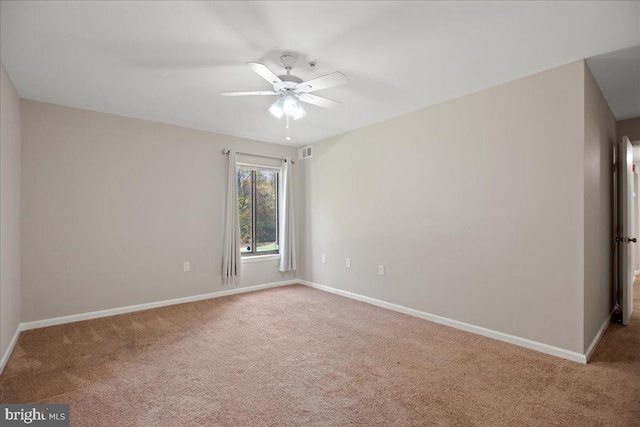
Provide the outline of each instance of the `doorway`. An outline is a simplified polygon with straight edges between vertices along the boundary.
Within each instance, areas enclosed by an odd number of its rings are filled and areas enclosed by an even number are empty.
[[[614,185],[616,186],[614,208],[615,234],[615,255],[614,253],[616,275],[614,297],[616,311],[614,315],[614,320],[621,321],[624,325],[628,325],[633,309],[633,288],[635,280],[636,262],[638,249],[634,246],[638,240],[637,233],[639,220],[638,215],[638,182],[634,164],[634,150],[628,137],[624,136],[617,145],[615,154]]]

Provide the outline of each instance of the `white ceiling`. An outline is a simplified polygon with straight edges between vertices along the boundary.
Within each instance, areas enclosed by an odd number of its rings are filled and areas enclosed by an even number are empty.
[[[640,2],[265,2],[4,2],[1,6],[0,58],[20,95],[26,98],[284,144],[284,124],[267,113],[272,97],[221,97],[221,91],[264,90],[270,87],[245,64],[246,60],[262,62],[280,74],[278,58],[284,51],[300,57],[295,73],[305,80],[337,70],[346,73],[350,83],[316,93],[345,103],[335,112],[309,105],[307,117],[292,123],[292,144],[304,145],[566,63],[640,44]],[[311,60],[318,61],[314,70],[305,65]]]
[[[591,70],[613,113],[617,120],[623,120],[631,118],[640,117],[640,46],[605,54],[587,59],[588,66]],[[640,16],[638,24],[640,27]]]

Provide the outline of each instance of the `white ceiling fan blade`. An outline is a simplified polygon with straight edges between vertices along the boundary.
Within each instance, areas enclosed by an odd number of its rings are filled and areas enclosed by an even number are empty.
[[[221,95],[226,96],[237,96],[258,95],[262,95],[260,96],[269,95],[279,95],[279,93],[278,92],[270,91],[249,91],[247,92],[222,92]]]
[[[255,62],[247,62],[252,69],[258,74],[272,85],[279,84],[283,84],[282,80],[276,75],[267,67],[263,64]]]
[[[340,72],[334,72],[302,83],[297,86],[296,91],[299,92],[306,93],[328,88],[344,84],[348,82],[348,79],[346,75]]]
[[[333,109],[337,108],[343,104],[337,101],[315,95],[310,94],[306,93],[299,94],[300,101],[321,107],[329,109]]]

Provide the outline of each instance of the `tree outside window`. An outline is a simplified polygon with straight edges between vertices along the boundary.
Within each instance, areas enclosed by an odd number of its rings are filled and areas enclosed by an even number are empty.
[[[239,165],[238,170],[238,197],[241,243],[241,254],[248,255],[278,253],[278,187],[279,169]]]

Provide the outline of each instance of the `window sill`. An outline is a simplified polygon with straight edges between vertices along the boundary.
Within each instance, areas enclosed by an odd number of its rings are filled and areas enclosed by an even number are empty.
[[[270,255],[266,255],[246,256],[241,258],[241,263],[243,264],[247,263],[262,262],[268,261],[279,260],[280,258],[280,254],[268,254]]]

